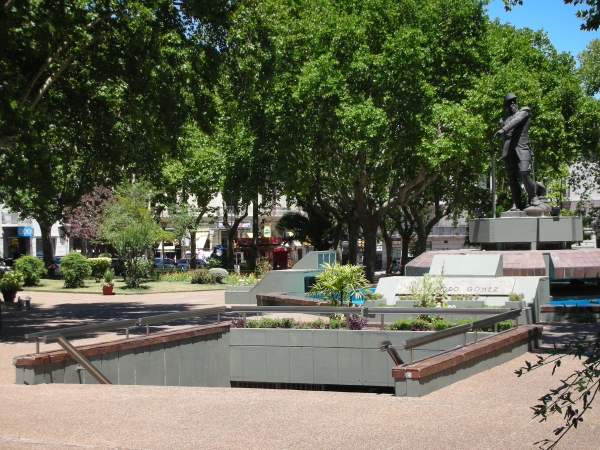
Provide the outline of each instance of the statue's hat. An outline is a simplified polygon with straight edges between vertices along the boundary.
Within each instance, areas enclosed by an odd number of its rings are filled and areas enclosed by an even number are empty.
[[[515,99],[518,97],[513,93],[509,93],[504,96],[504,105],[507,105],[510,100]]]

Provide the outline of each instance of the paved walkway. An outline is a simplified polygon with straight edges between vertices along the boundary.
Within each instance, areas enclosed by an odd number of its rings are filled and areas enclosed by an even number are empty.
[[[0,347],[0,402],[3,419],[0,423],[0,449],[197,449],[413,449],[418,448],[455,449],[519,449],[538,448],[532,443],[553,435],[552,431],[560,422],[555,419],[542,423],[533,420],[530,408],[552,386],[556,386],[560,375],[579,366],[575,361],[568,359],[553,378],[546,368],[517,379],[513,371],[536,356],[529,354],[435,392],[423,398],[396,398],[390,395],[377,394],[239,389],[137,386],[59,385],[22,386],[14,384],[12,356],[31,352],[34,344],[22,342],[21,334],[50,326],[76,325],[83,322],[163,313],[223,304],[223,292],[208,292],[105,297],[89,294],[32,294],[35,309],[29,313],[3,312],[3,332]],[[596,407],[587,415],[579,430],[570,433],[559,449],[599,449],[600,416]],[[546,337],[566,340],[573,332],[573,326],[546,326]],[[94,336],[79,343],[120,338],[116,335]],[[593,332],[599,327],[581,326],[579,331]]]

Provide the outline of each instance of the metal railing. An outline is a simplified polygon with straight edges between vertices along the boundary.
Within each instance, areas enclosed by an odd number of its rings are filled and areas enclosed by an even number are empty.
[[[433,308],[407,308],[386,307],[382,308],[364,308],[366,317],[375,317],[375,314],[381,314],[381,322],[380,329],[384,329],[385,317],[386,314],[401,314],[410,315],[421,314],[454,315],[458,314],[477,315],[493,315],[510,311],[509,309],[499,308]]]
[[[471,315],[494,314],[493,317],[479,320],[469,324],[451,328],[422,337],[409,340],[403,344],[403,348],[409,350],[410,358],[412,364],[412,348],[454,335],[464,333],[466,343],[466,333],[497,322],[511,318],[517,318],[517,325],[521,309],[510,310],[504,309],[476,308],[446,308],[442,311],[425,308],[369,308],[347,307],[307,306],[245,306],[217,307],[143,317],[136,319],[131,319],[112,321],[96,324],[61,328],[26,334],[25,339],[36,342],[36,353],[39,354],[39,342],[55,341],[103,385],[111,383],[64,337],[70,335],[82,335],[94,332],[121,329],[125,329],[128,340],[130,328],[144,326],[148,336],[150,324],[161,323],[188,318],[212,315],[217,315],[217,323],[220,323],[221,313],[242,313],[245,328],[248,313],[257,314],[272,312],[287,313],[299,313],[319,315],[344,314],[346,318],[347,324],[351,315],[359,315],[365,317],[372,317],[376,314],[381,314],[381,329],[383,329],[385,314],[405,314],[409,315],[422,314],[466,314]],[[395,347],[390,345],[384,348],[380,345],[382,351],[389,351]],[[475,343],[477,338],[475,333]]]
[[[364,312],[367,308],[362,309],[357,307],[340,307],[314,306],[231,306],[229,309],[233,312],[242,313],[243,327],[246,328],[247,324],[247,313],[260,314],[266,312],[295,313],[314,314],[318,315],[323,314],[331,315],[332,314],[342,314],[346,315],[346,321],[347,327],[351,315],[364,315]]]
[[[400,347],[409,352],[409,364],[413,364],[413,355],[412,351],[414,348],[429,344],[447,338],[463,334],[463,343],[456,348],[467,346],[466,339],[468,332],[473,332],[474,336],[473,343],[477,343],[477,330],[493,324],[494,333],[497,333],[497,323],[509,319],[515,319],[516,328],[520,325],[518,319],[521,315],[522,309],[505,310],[504,311],[498,314],[496,309],[496,314],[488,318],[478,320],[468,324],[453,327],[438,331],[428,335],[407,340],[400,346],[394,346],[388,341],[384,341],[379,344],[380,351],[388,351],[388,352],[396,364],[398,358],[403,363],[401,359],[397,354],[394,349]],[[431,357],[426,357],[417,361],[422,361]]]
[[[455,227],[447,226],[433,226],[429,236],[468,236],[468,227],[463,225]]]
[[[146,335],[149,335],[149,325],[154,323],[167,322],[187,318],[217,314],[217,323],[220,323],[220,314],[226,311],[226,307],[216,307],[210,308],[145,317],[141,318],[107,322],[98,324],[61,328],[52,330],[26,334],[25,338],[30,341],[35,341],[36,345],[36,354],[39,354],[39,343],[56,340],[66,352],[86,370],[101,384],[111,384],[109,380],[80,352],[67,340],[65,336],[70,335],[80,335],[100,331],[122,329],[126,329],[126,339],[129,338],[129,329],[133,327],[142,326],[146,325]]]

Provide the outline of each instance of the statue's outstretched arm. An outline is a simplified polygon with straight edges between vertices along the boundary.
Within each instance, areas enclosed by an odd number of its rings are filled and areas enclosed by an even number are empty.
[[[512,116],[511,116],[506,119],[502,128],[506,133],[522,122],[528,118],[530,114],[530,109],[527,107],[525,107]]]

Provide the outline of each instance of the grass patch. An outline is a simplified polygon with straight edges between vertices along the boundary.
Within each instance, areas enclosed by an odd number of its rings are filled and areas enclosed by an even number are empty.
[[[224,290],[226,285],[220,284],[192,284],[188,281],[153,281],[148,279],[142,280],[140,288],[127,288],[122,279],[117,279],[115,282],[113,293],[118,295],[127,294],[152,293],[175,292],[184,292],[214,290]],[[85,286],[81,288],[64,288],[64,280],[60,279],[41,279],[38,286],[26,287],[27,291],[63,292],[76,293],[91,293],[102,294],[102,287],[100,283],[96,283],[92,277],[85,281]]]

